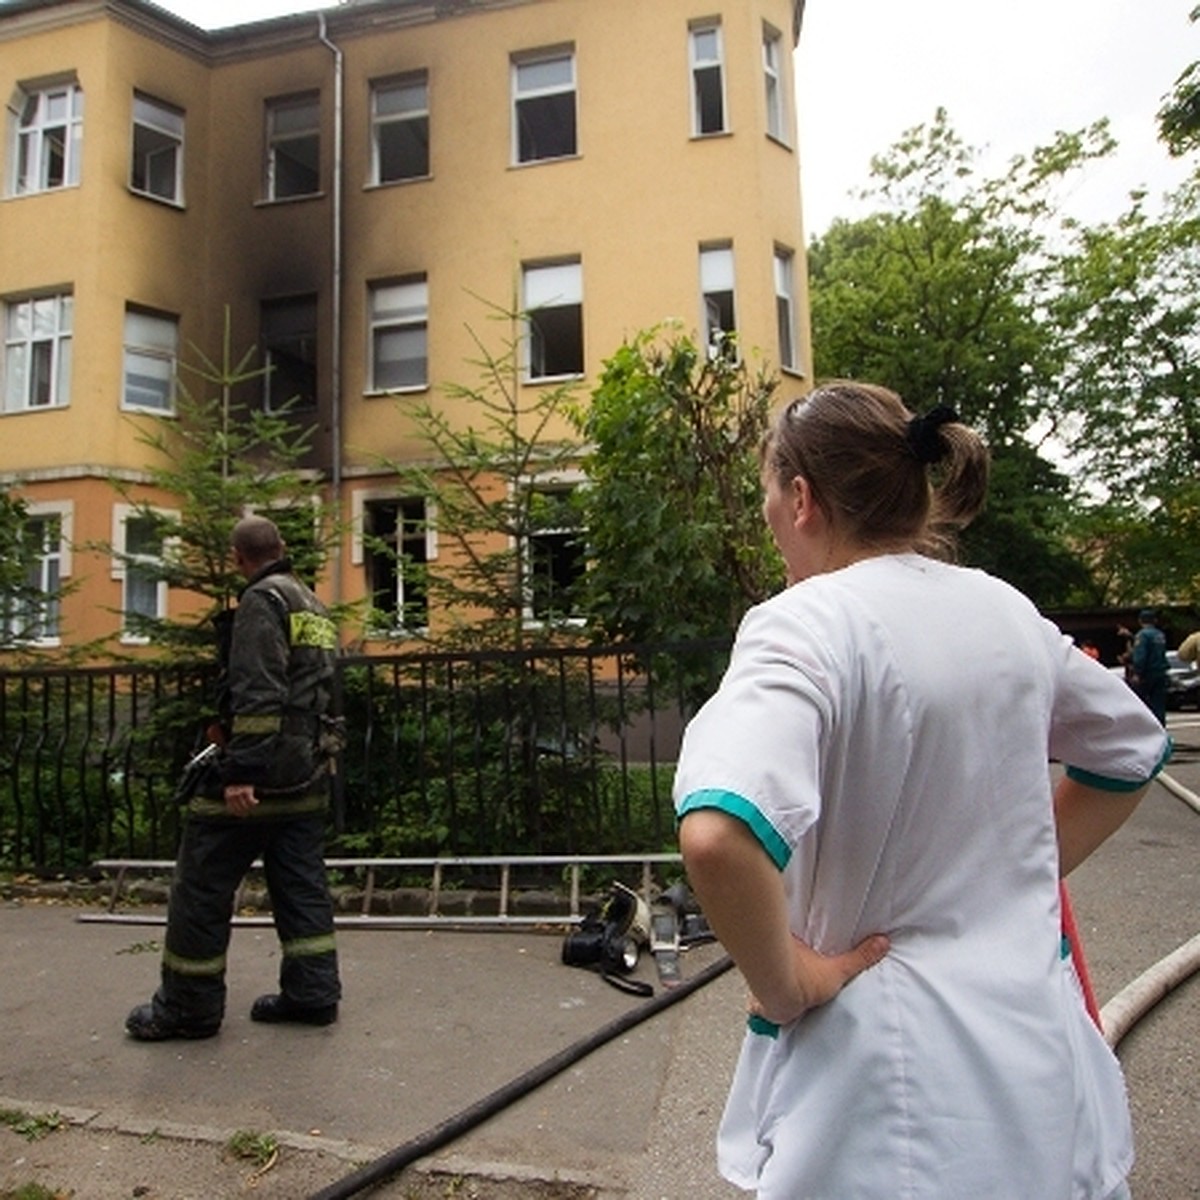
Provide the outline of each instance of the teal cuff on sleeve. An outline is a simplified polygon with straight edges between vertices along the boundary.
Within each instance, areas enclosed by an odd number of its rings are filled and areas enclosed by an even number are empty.
[[[686,795],[678,810],[678,818],[682,819],[687,813],[700,809],[717,809],[744,822],[749,828],[779,870],[785,869],[791,855],[791,849],[783,838],[769,821],[751,801],[736,793],[720,789],[703,789]]]
[[[777,1039],[780,1031],[780,1026],[757,1014],[750,1014],[747,1021],[748,1030],[757,1035]]]
[[[1096,789],[1118,793],[1135,791],[1143,787],[1162,771],[1172,755],[1174,747],[1173,739],[1168,737],[1162,756],[1149,776],[1142,780],[1120,780],[1096,774],[1070,765],[1066,766],[1066,775],[1076,782]]]

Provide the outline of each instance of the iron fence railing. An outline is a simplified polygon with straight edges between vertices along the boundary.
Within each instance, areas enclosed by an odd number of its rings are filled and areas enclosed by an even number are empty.
[[[653,853],[674,846],[670,786],[683,725],[719,680],[728,652],[727,640],[655,646],[543,647],[528,650],[340,657],[335,684],[335,710],[346,718],[348,739],[334,774],[330,853],[375,857]],[[166,857],[174,854],[182,818],[172,799],[180,769],[196,748],[215,704],[215,670],[210,666],[123,666],[0,670],[0,868],[43,874],[79,874],[97,859]]]

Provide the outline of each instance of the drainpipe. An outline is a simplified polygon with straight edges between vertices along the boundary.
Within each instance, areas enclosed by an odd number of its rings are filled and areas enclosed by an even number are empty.
[[[342,523],[342,406],[341,402],[342,368],[341,364],[342,342],[341,322],[343,229],[342,212],[343,180],[343,114],[344,70],[343,53],[327,36],[325,13],[318,14],[320,41],[331,51],[334,61],[334,117],[331,316],[332,334],[331,370],[332,382],[331,423],[331,483],[338,521],[335,529],[332,584],[334,605],[343,601]]]

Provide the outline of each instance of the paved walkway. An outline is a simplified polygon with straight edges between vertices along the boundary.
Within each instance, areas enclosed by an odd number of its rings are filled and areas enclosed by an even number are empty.
[[[230,950],[230,1013],[219,1037],[200,1043],[135,1044],[122,1033],[123,1016],[155,987],[162,927],[80,923],[77,909],[43,902],[13,901],[0,905],[0,1109],[65,1114],[75,1126],[32,1141],[0,1127],[0,1192],[31,1180],[74,1190],[77,1200],[182,1200],[253,1195],[298,1200],[342,1181],[358,1167],[423,1134],[644,1003],[560,962],[558,934],[343,929],[338,940],[346,995],[341,1022],[325,1030],[253,1025],[247,1017],[253,997],[274,987],[278,950],[270,928],[238,927]],[[743,1026],[741,978],[732,970],[590,1053],[520,1100],[421,1161],[420,1168],[368,1193],[378,1197],[471,1196],[494,1200],[545,1196],[639,1200],[730,1200],[743,1194],[715,1177],[712,1140]],[[1200,931],[1200,814],[1158,785],[1129,824],[1072,878],[1072,896],[1100,1002]],[[1200,1199],[1200,976],[1193,976],[1129,1034],[1119,1049],[1130,1085],[1140,1155],[1132,1186],[1138,1200]],[[236,1131],[273,1132],[283,1144],[279,1158],[256,1178],[253,1163],[230,1158],[222,1148]],[[1170,770],[1180,785],[1200,792],[1199,727],[1193,718],[1176,730],[1183,750]],[[719,947],[692,950],[683,963],[688,978],[720,959]],[[429,1181],[429,1170],[446,1171],[459,1182]],[[638,974],[654,980],[648,960]]]

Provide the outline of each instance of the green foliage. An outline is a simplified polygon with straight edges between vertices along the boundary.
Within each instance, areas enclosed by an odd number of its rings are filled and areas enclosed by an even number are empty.
[[[146,474],[151,483],[174,498],[162,507],[135,496],[133,485],[114,477],[111,484],[131,505],[134,517],[145,522],[152,544],[166,547],[161,560],[141,558],[108,545],[101,548],[147,578],[206,601],[195,615],[185,619],[151,619],[129,615],[129,631],[147,638],[164,657],[196,658],[216,654],[212,618],[227,607],[244,583],[233,564],[229,543],[233,525],[248,511],[268,512],[280,527],[298,574],[311,581],[320,573],[336,531],[329,508],[321,502],[319,486],[300,465],[308,452],[312,430],[299,427],[287,411],[265,411],[258,392],[264,370],[251,365],[256,352],[252,347],[235,363],[231,352],[228,312],[221,356],[216,362],[194,347],[197,364],[182,363],[174,419],[136,418],[139,441],[153,452]]]
[[[1157,115],[1160,139],[1167,147],[1171,155],[1179,157],[1200,147],[1200,62],[1192,62],[1179,76]],[[1200,20],[1200,5],[1190,11],[1189,21],[1194,23]]]
[[[0,1111],[0,1124],[6,1125],[16,1133],[30,1141],[39,1140],[62,1128],[66,1122],[57,1111],[41,1114],[32,1114],[22,1110],[6,1109]]]
[[[588,531],[588,565],[582,605],[595,637],[640,642],[729,635],[745,609],[772,592],[782,573],[762,520],[757,450],[769,422],[771,399],[778,382],[727,355],[706,356],[688,338],[650,329],[624,344],[609,358],[588,407],[575,410],[575,422],[588,447],[582,462],[590,483],[580,496],[583,522]]]
[[[538,536],[545,530],[578,524],[570,499],[577,449],[567,438],[566,409],[573,395],[572,385],[526,387],[521,376],[522,315],[514,306],[487,305],[489,318],[506,329],[498,352],[472,330],[479,357],[470,363],[479,373],[475,385],[451,384],[444,389],[451,406],[425,400],[405,404],[405,415],[429,451],[424,462],[386,464],[406,494],[424,497],[435,507],[440,566],[421,573],[411,561],[403,564],[405,579],[427,594],[430,610],[450,620],[449,628],[434,627],[430,636],[439,643],[460,648],[515,648],[571,634],[574,607],[572,595],[554,587],[537,552]]]
[[[232,1135],[226,1144],[226,1152],[234,1157],[252,1162],[256,1167],[263,1168],[279,1154],[279,1142],[274,1134],[243,1130],[239,1130]]]
[[[1048,412],[1055,425],[1060,384],[1070,350],[1059,326],[1046,320],[1064,227],[1057,217],[1053,192],[1065,175],[1113,146],[1104,122],[1073,134],[1060,134],[1055,142],[1011,163],[1004,175],[980,179],[975,152],[963,146],[940,109],[931,126],[911,129],[889,153],[872,161],[880,211],[857,222],[838,221],[808,251],[817,375],[870,379],[894,388],[916,412],[948,404],[988,440],[994,462],[988,511],[962,537],[964,559],[991,569],[1046,605],[1063,603],[1088,591],[1087,569],[1065,538],[1074,500],[1072,481],[1038,450]]]

